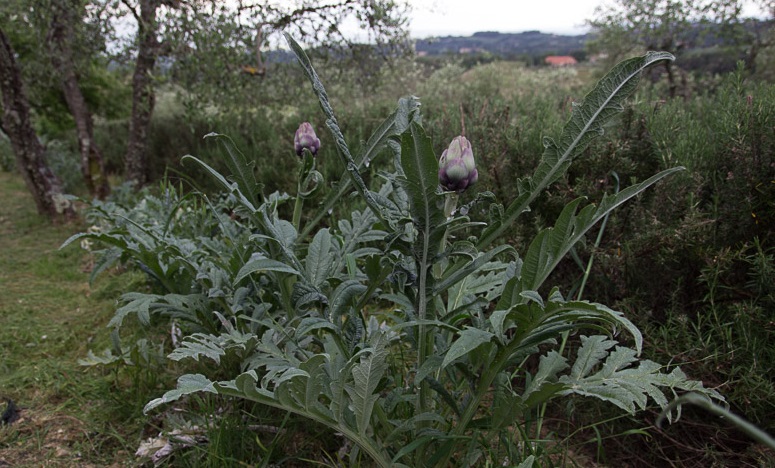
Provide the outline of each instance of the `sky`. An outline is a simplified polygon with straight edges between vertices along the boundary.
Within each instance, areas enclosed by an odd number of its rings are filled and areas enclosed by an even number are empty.
[[[589,31],[584,25],[586,19],[593,18],[596,7],[604,3],[612,3],[601,0],[409,0],[413,8],[410,23],[410,35],[415,38],[422,38],[430,36],[467,35],[480,31],[517,32],[536,30],[547,33],[570,35],[584,34]],[[745,16],[757,16],[757,9],[748,2],[744,2],[745,7],[743,11]]]
[[[565,34],[582,34],[588,31],[584,26],[585,20],[592,17],[596,6],[603,2],[599,0],[411,0],[413,9],[410,22],[410,36],[417,38],[432,36],[457,35],[469,35],[478,31],[519,32],[537,30],[548,33]]]

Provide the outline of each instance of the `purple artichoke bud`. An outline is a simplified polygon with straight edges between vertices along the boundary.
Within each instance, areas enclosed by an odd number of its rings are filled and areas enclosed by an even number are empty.
[[[478,172],[476,168],[472,150],[470,142],[463,136],[459,136],[454,138],[448,148],[443,152],[439,161],[439,170],[438,174],[440,183],[443,188],[448,191],[452,191],[461,192],[478,180]]]
[[[296,131],[294,139],[294,145],[296,154],[301,157],[305,148],[309,150],[314,157],[316,155],[320,147],[320,142],[315,133],[312,126],[309,122],[303,122]]]

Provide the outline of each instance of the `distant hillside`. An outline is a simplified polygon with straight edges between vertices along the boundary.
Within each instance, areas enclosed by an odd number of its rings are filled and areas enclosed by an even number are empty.
[[[568,36],[543,33],[536,30],[519,33],[480,32],[467,37],[454,36],[436,37],[416,40],[415,47],[418,54],[431,56],[438,55],[466,53],[481,53],[486,52],[506,58],[521,56],[566,55],[582,52],[589,35]]]

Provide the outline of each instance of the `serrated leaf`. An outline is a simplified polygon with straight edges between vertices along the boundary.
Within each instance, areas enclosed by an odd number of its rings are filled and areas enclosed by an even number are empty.
[[[354,299],[366,291],[369,288],[356,280],[346,280],[339,285],[333,292],[330,303],[330,317],[333,323],[340,323],[341,317],[346,314],[348,306],[350,307]]]
[[[664,52],[650,52],[643,56],[623,61],[614,67],[579,104],[574,106],[570,120],[566,123],[560,136],[556,141],[549,138],[545,140],[545,149],[541,162],[531,177],[518,181],[519,195],[508,207],[499,219],[494,219],[482,234],[477,246],[481,249],[489,245],[503,233],[517,218],[521,213],[528,211],[531,203],[545,188],[562,176],[574,158],[581,154],[592,139],[600,135],[606,122],[623,110],[623,104],[636,88],[642,70],[658,61],[675,59],[671,54]]]
[[[455,284],[471,275],[489,263],[497,256],[507,252],[515,252],[512,246],[503,245],[492,249],[489,251],[481,254],[458,269],[451,269],[451,272],[441,279],[434,288],[433,293],[435,295],[442,293]]]
[[[577,357],[572,367],[570,377],[573,378],[580,378],[585,376],[604,358],[608,355],[608,350],[617,344],[615,341],[609,339],[606,336],[596,335],[589,337],[581,335],[581,345],[577,352]]]
[[[568,368],[567,359],[555,351],[551,351],[545,355],[540,357],[538,370],[529,383],[522,396],[523,401],[531,408],[535,403],[530,401],[533,395],[532,401],[536,399],[534,395],[544,389],[546,385],[556,382],[559,377],[559,373]],[[562,386],[555,388],[549,389],[555,391],[560,390]]]
[[[258,211],[260,221],[264,231],[264,237],[273,241],[274,245],[280,248],[279,253],[283,258],[285,263],[289,265],[294,269],[300,272],[304,270],[299,260],[293,250],[295,240],[297,238],[295,229],[292,224],[287,221],[280,219],[273,213],[269,213],[269,208],[264,203]],[[278,258],[275,254],[270,256]]]
[[[326,304],[329,302],[327,297],[316,288],[308,284],[300,282],[293,283],[293,288],[291,300],[293,301],[294,307],[297,310],[304,310],[309,305],[318,302],[322,304]]]
[[[331,399],[330,386],[330,378],[326,371],[330,357],[325,354],[316,354],[300,365],[301,369],[309,374],[309,378],[305,381],[303,386],[304,396],[303,402],[305,409],[311,413],[322,417],[331,422],[335,422],[332,412],[320,402],[320,398],[324,397],[329,400]]]
[[[150,324],[150,306],[158,302],[161,296],[149,294],[137,293],[125,293],[120,299],[127,303],[116,311],[113,317],[108,324],[108,327],[112,327],[117,328],[121,326],[125,317],[131,313],[135,313],[142,324],[146,326]]]
[[[370,422],[374,406],[379,397],[375,392],[387,368],[387,361],[388,352],[383,339],[377,339],[371,348],[368,348],[360,353],[360,362],[352,368],[353,384],[344,387],[352,401],[358,432],[362,435],[366,435],[371,423]]]
[[[267,258],[255,258],[250,260],[240,269],[235,278],[233,284],[236,285],[243,279],[253,273],[270,271],[275,272],[286,273],[301,276],[300,272],[288,265],[279,261]]]
[[[668,403],[663,390],[677,391],[675,390],[695,391],[710,398],[721,399],[720,395],[713,390],[704,388],[701,382],[688,380],[683,372],[676,368],[668,374],[662,373],[662,366],[649,360],[638,361],[636,350],[618,346],[610,354],[611,341],[606,337],[582,337],[582,345],[577,353],[577,359],[584,361],[579,365],[574,365],[571,374],[560,377],[559,381],[567,388],[559,393],[563,395],[574,394],[594,397],[612,403],[630,413],[634,413],[638,409],[645,409],[649,397],[664,409]],[[600,370],[592,375],[591,371],[599,366]]]
[[[450,347],[445,356],[441,366],[442,369],[455,360],[469,353],[480,346],[491,341],[496,336],[487,331],[472,327],[466,327],[460,334]]]
[[[178,379],[177,388],[167,392],[160,398],[155,399],[150,402],[144,407],[143,412],[147,413],[153,409],[163,404],[178,400],[181,397],[193,393],[201,392],[218,393],[214,387],[212,382],[201,374],[185,374]]]
[[[332,249],[332,237],[328,228],[320,230],[315,236],[309,246],[307,255],[305,261],[305,271],[307,280],[315,287],[320,287],[328,278],[331,273],[332,266],[335,264]]]
[[[119,362],[127,362],[128,359],[120,355],[114,355],[109,347],[103,351],[102,355],[96,355],[92,350],[88,350],[86,358],[78,359],[78,364],[82,366],[87,366],[108,365]]]
[[[301,337],[307,335],[316,330],[324,329],[335,333],[339,333],[339,329],[329,321],[320,317],[305,317],[296,329],[296,335]]]
[[[223,348],[216,337],[212,337],[201,333],[195,333],[184,340],[178,348],[168,355],[168,358],[177,361],[186,358],[190,358],[199,361],[200,357],[206,357],[213,360],[216,364],[220,364],[220,358],[226,354]]]

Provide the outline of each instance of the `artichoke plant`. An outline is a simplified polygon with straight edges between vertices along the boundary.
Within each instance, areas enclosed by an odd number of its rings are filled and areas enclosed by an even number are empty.
[[[294,138],[294,146],[297,155],[301,157],[305,148],[314,156],[316,155],[320,147],[320,141],[316,135],[312,126],[309,122],[303,122],[296,131]]]
[[[442,154],[439,161],[439,170],[438,175],[441,186],[447,191],[462,192],[468,187],[473,184],[478,180],[478,172],[476,168],[473,153],[470,142],[463,136],[457,136],[452,141],[449,146]]]

